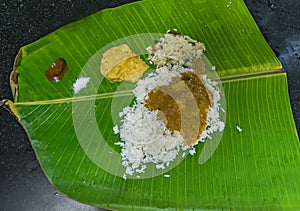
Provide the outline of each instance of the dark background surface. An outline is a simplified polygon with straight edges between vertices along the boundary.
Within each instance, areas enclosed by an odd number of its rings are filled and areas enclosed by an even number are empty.
[[[57,192],[52,187],[44,175],[36,158],[30,143],[22,127],[12,115],[2,108],[0,108],[0,210],[100,210],[100,209],[81,204],[70,199]],[[132,2],[132,0],[121,0],[117,1],[103,0],[64,0],[59,1],[49,0],[42,1],[38,0],[1,0],[0,8],[0,99],[12,99],[9,83],[9,75],[12,68],[13,62],[19,48],[36,40],[57,29],[62,26],[105,8],[118,6],[125,3]],[[283,1],[269,0],[244,0],[247,6],[265,38],[283,65],[284,69],[288,74],[289,91],[293,113],[299,135],[300,130],[300,0],[287,0]]]

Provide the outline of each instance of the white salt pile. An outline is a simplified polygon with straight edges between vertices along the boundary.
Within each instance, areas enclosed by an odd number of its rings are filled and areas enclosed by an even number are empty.
[[[77,79],[74,83],[72,89],[73,87],[73,90],[74,94],[78,94],[82,89],[86,88],[86,87],[90,80],[90,77],[81,77]]]

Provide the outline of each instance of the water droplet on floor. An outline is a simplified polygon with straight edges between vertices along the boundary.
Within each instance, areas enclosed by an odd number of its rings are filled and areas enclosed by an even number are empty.
[[[269,0],[268,5],[271,9],[272,10],[276,9],[277,7],[275,3],[271,1],[270,2]]]

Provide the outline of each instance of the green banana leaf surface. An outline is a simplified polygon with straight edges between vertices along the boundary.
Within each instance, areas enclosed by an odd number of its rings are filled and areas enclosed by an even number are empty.
[[[45,174],[51,183],[57,190],[71,198],[81,202],[109,209],[124,210],[161,210],[258,209],[300,209],[300,146],[289,102],[286,73],[282,71],[282,66],[264,39],[242,0],[193,0],[189,1],[171,0],[145,0],[98,12],[75,23],[65,26],[33,43],[21,48],[16,60],[11,77],[11,86],[14,96],[14,102],[4,99],[1,104],[12,112],[19,120],[27,132],[38,159]],[[226,101],[226,124],[221,140],[212,156],[205,162],[199,164],[199,156],[205,144],[201,143],[196,146],[195,156],[188,155],[175,166],[157,173],[154,167],[152,177],[122,179],[120,148],[114,144],[120,140],[119,135],[113,133],[113,128],[124,105],[134,99],[131,90],[136,86],[132,82],[111,83],[102,76],[99,69],[102,53],[113,45],[125,43],[130,43],[133,50],[145,54],[145,49],[169,29],[175,29],[205,44],[206,48],[205,55],[214,66],[221,80]],[[59,82],[49,81],[45,74],[50,65],[59,58],[63,58],[69,67]],[[87,87],[78,94],[74,94],[73,85],[79,77],[91,77]],[[236,127],[243,128],[240,132]]]

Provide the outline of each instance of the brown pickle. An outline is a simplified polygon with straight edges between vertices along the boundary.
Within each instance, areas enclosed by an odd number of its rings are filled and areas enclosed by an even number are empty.
[[[65,60],[66,59],[60,58],[56,60],[55,60],[50,66],[46,72],[46,76],[50,81],[54,82],[58,82],[63,78],[65,73],[68,69],[68,66]]]

